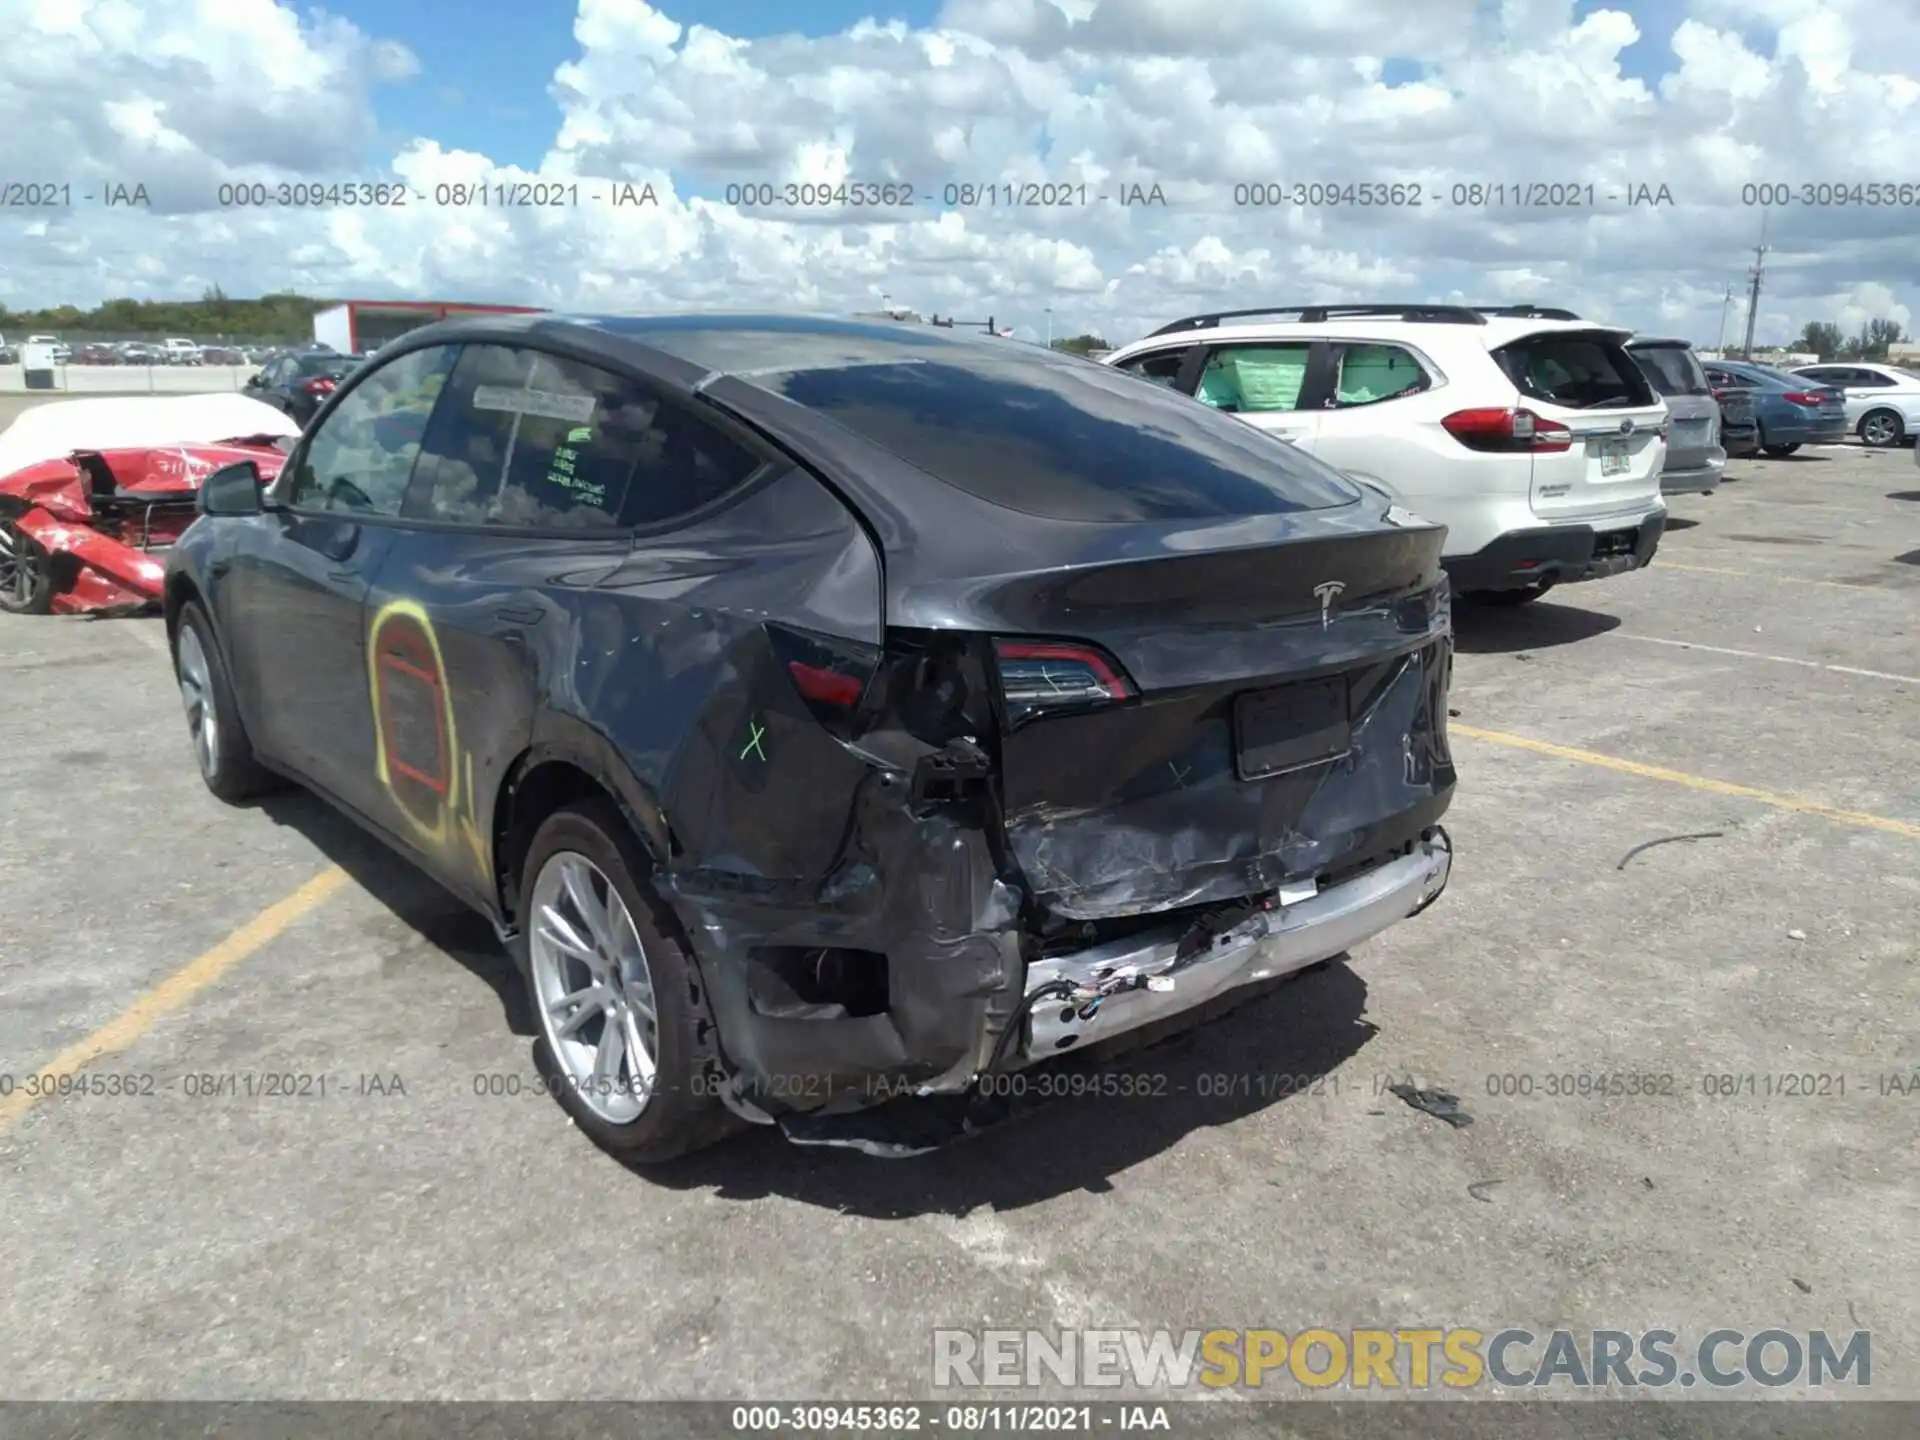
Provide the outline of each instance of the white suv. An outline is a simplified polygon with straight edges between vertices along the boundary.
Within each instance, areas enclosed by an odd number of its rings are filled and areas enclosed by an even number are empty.
[[[165,339],[160,348],[165,363],[176,365],[200,365],[203,361],[201,346],[189,339],[175,337]]]
[[[1560,583],[1596,579],[1650,563],[1667,521],[1660,481],[1669,423],[1668,409],[1624,347],[1632,331],[1600,326],[1558,309],[1440,305],[1329,305],[1236,311],[1186,317],[1108,355],[1101,362],[1195,396],[1309,452],[1449,530],[1443,559],[1456,591],[1522,604]]]

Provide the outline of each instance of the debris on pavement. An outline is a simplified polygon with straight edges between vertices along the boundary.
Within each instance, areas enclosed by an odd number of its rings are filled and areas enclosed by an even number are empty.
[[[1486,1192],[1495,1186],[1502,1185],[1504,1181],[1496,1179],[1471,1182],[1467,1187],[1467,1191],[1472,1198],[1485,1203],[1495,1203],[1492,1196]]]
[[[1707,832],[1694,832],[1662,837],[1637,845],[1627,852],[1616,866],[1616,870],[1624,870],[1629,862],[1636,856],[1644,851],[1665,844],[1695,841],[1712,838],[1724,838],[1725,831],[1715,831]]]
[[[1473,1117],[1459,1107],[1459,1097],[1447,1091],[1421,1089],[1410,1084],[1400,1083],[1387,1086],[1388,1091],[1412,1107],[1443,1121],[1454,1128],[1463,1128],[1473,1123]]]

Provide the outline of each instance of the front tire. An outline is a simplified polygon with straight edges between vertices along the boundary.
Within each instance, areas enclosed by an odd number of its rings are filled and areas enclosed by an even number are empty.
[[[1899,444],[1905,437],[1905,423],[1899,412],[1887,409],[1875,409],[1864,415],[1856,430],[1865,445],[1872,448],[1890,448]]]
[[[180,612],[173,639],[174,666],[199,767],[208,789],[224,802],[240,803],[279,787],[278,779],[258,763],[243,725],[210,621],[198,603],[190,602]]]
[[[52,599],[52,576],[46,551],[11,521],[0,521],[0,612],[43,615],[50,612]]]
[[[722,1139],[732,1120],[716,1096],[712,1028],[700,981],[676,923],[647,881],[652,867],[617,809],[605,799],[590,799],[554,812],[537,829],[520,873],[517,951],[530,1002],[540,1028],[538,1065],[555,1097],[581,1130],[607,1151],[638,1165],[665,1162]]]
[[[1764,444],[1762,448],[1765,454],[1773,458],[1784,458],[1798,451],[1802,446],[1798,443],[1790,444]]]
[[[10,520],[0,520],[0,610],[13,614],[43,614],[54,609],[54,572],[48,566],[48,555],[33,539]]]

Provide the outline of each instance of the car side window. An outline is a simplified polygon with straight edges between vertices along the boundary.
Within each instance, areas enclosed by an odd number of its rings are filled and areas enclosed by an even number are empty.
[[[1861,369],[1853,369],[1846,372],[1839,384],[1868,388],[1891,388],[1897,383],[1892,379],[1879,372]]]
[[[407,510],[420,518],[467,524],[560,529],[613,529],[654,524],[690,512],[730,492],[761,467],[761,458],[634,380],[580,362],[518,347],[473,344],[463,355],[422,452],[414,499]]]
[[[1186,353],[1185,348],[1173,351],[1154,353],[1123,362],[1113,368],[1168,388],[1176,388]]]
[[[1270,413],[1297,410],[1311,352],[1311,341],[1216,347],[1208,356],[1195,397],[1216,408],[1237,413]]]
[[[1428,390],[1432,379],[1413,354],[1397,344],[1341,344],[1337,349],[1338,379],[1328,408],[1349,408],[1368,405]]]
[[[431,415],[461,347],[448,344],[412,351],[367,372],[310,436],[295,469],[286,500],[295,509],[398,516]]]

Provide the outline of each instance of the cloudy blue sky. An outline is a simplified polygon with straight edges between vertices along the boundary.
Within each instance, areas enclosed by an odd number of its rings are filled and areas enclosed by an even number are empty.
[[[1873,0],[1165,0],[577,0],[335,0],[325,10],[264,0],[0,0],[0,305],[26,306],[290,289],[329,296],[409,296],[627,310],[766,305],[848,311],[889,299],[927,311],[995,317],[1029,335],[1093,330],[1117,342],[1196,309],[1343,299],[1538,300],[1708,343],[1745,325],[1725,291],[1743,288],[1764,213],[1770,253],[1758,337],[1783,341],[1810,320],[1920,322],[1920,4]],[[222,206],[222,186],[404,181],[406,205],[376,210]],[[730,185],[910,183],[918,203],[894,210],[729,205]],[[541,208],[441,207],[442,186],[537,179],[578,186],[579,202]],[[1422,205],[1236,204],[1236,186],[1417,187]],[[1064,184],[1081,205],[948,204],[947,185]],[[1540,183],[1576,190],[1570,207],[1456,203],[1456,188]],[[1894,204],[1800,204],[1799,186],[1881,185]],[[617,208],[606,201],[616,183],[653,187],[657,205]],[[110,187],[144,185],[149,207],[104,207]],[[1769,208],[1742,202],[1764,184],[1795,202]],[[22,203],[68,186],[71,209]],[[1165,205],[1119,204],[1130,186]]]

